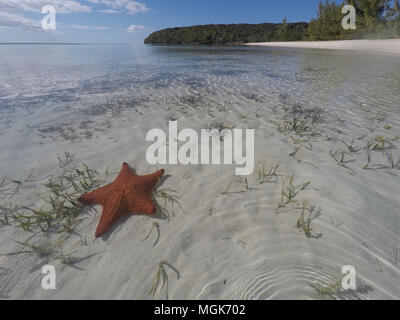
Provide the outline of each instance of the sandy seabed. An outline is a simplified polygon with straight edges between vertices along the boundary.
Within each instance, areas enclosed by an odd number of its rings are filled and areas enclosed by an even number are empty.
[[[12,223],[0,226],[0,284],[0,297],[6,299],[151,299],[150,291],[160,262],[166,261],[165,269],[169,283],[153,298],[186,299],[400,299],[400,201],[399,104],[395,101],[398,79],[386,77],[397,64],[378,57],[364,57],[366,64],[378,70],[360,69],[363,75],[376,70],[384,83],[378,82],[376,89],[380,94],[354,94],[354,90],[373,87],[375,78],[366,76],[360,83],[341,85],[356,75],[343,65],[342,56],[298,55],[287,51],[267,53],[257,51],[255,56],[270,64],[265,72],[238,73],[225,69],[226,74],[210,74],[207,60],[201,86],[193,75],[182,74],[162,82],[153,80],[128,92],[122,89],[113,94],[133,99],[111,99],[104,105],[105,95],[94,90],[87,94],[81,94],[79,102],[62,100],[43,104],[34,110],[23,111],[13,110],[15,119],[4,122],[0,137],[0,178],[10,178],[0,190],[2,206],[11,203],[38,209],[48,206],[49,190],[43,185],[59,171],[57,156],[63,159],[66,151],[73,155],[72,168],[86,164],[100,173],[101,184],[112,182],[125,160],[139,174],[149,174],[162,167],[167,171],[158,189],[175,190],[179,204],[165,203],[163,197],[156,197],[156,203],[167,206],[169,217],[134,215],[122,219],[102,238],[95,238],[94,234],[102,208],[98,206],[80,216],[85,219],[74,227],[74,231],[62,244],[62,254],[78,257],[74,264],[59,257],[29,253],[3,255],[7,253],[30,249],[12,240],[25,241],[39,245],[46,241],[60,254],[59,233],[38,238],[39,229],[28,233]],[[255,128],[255,171],[247,178],[235,176],[236,165],[178,165],[150,166],[145,159],[147,149],[146,132],[157,127],[167,132],[171,119],[178,120],[178,129],[237,128]],[[357,290],[344,292],[337,288],[342,278],[342,266],[353,265],[357,272]],[[41,267],[48,262],[57,269],[57,290],[43,290]],[[282,191],[288,194],[291,182],[295,189],[294,202],[287,203]],[[309,234],[299,224],[303,207]],[[286,61],[304,62],[296,72]],[[276,167],[276,175],[259,177],[260,170],[268,174]],[[357,64],[361,59],[356,55],[348,65]],[[160,226],[149,234],[155,222]],[[230,59],[238,59],[235,52]]]

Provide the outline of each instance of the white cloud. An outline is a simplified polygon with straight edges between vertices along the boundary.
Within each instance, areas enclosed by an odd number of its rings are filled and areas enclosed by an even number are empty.
[[[91,1],[100,1],[105,5],[113,9],[114,10],[125,10],[130,14],[144,13],[149,11],[150,10],[146,5],[146,4],[136,1],[130,0],[88,0]]]
[[[75,29],[86,30],[111,30],[111,28],[104,26],[95,26],[77,25],[69,25],[69,28]]]
[[[22,12],[32,12],[41,14],[42,8],[46,5],[52,5],[56,8],[56,12],[65,14],[80,13],[87,13],[92,12],[91,4],[104,7],[98,12],[105,13],[119,13],[126,12],[130,14],[144,13],[151,10],[144,3],[132,0],[0,0],[0,28],[20,28],[28,30],[37,30],[41,29],[41,22],[32,20],[24,16]],[[68,28],[79,29],[106,30],[118,30],[100,26],[93,26],[71,25]],[[139,25],[130,25],[126,31],[130,33],[136,32],[145,28]],[[117,29],[123,32],[124,29]]]
[[[127,32],[129,33],[133,33],[137,31],[144,30],[145,28],[144,26],[138,25],[131,25],[127,28]]]
[[[53,5],[56,9],[57,13],[72,13],[87,12],[91,12],[91,7],[74,0],[0,0],[0,10],[5,11],[22,11],[37,12],[41,12],[42,7],[46,5]]]
[[[126,12],[130,14],[144,13],[150,11],[146,4],[142,2],[131,0],[55,0],[0,0],[0,11],[18,11],[41,12],[42,7],[46,5],[53,5],[56,9],[57,13],[69,13],[92,12],[92,8],[89,4],[103,5],[108,8],[99,11],[103,13],[109,13]]]
[[[0,27],[4,27],[21,28],[31,30],[38,30],[42,27],[39,21],[35,21],[22,16],[9,13],[0,12]]]
[[[113,9],[105,9],[103,10],[99,10],[100,13],[110,13],[110,14],[114,13],[118,13],[118,11]]]

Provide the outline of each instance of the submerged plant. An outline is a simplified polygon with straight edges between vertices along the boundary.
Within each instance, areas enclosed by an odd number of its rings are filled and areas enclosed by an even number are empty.
[[[33,174],[29,174],[28,177],[22,180],[18,180],[10,178],[6,176],[1,179],[0,184],[0,195],[8,195],[10,199],[11,198],[15,195],[17,194],[21,187],[24,183],[33,182],[32,178]]]
[[[288,106],[284,106],[283,109],[286,114],[284,121],[278,125],[278,132],[287,135],[291,133],[294,133],[299,136],[313,136],[320,135],[320,131],[316,126],[323,122],[322,116],[324,112],[324,109],[316,107],[310,108],[306,108],[299,104],[294,104],[291,108]]]
[[[51,243],[47,242],[43,243],[39,245],[35,245],[28,242],[29,241],[22,242],[14,240],[16,242],[24,246],[23,247],[20,251],[5,254],[6,256],[9,255],[16,255],[24,253],[34,253],[39,257],[44,257],[49,256],[53,253],[54,249],[54,247]],[[25,250],[26,247],[30,248],[28,249],[30,250]]]
[[[345,163],[345,157],[346,153],[343,151],[335,151],[334,154],[331,150],[330,152],[330,156],[338,163],[343,164]]]
[[[387,149],[392,147],[393,146],[393,142],[397,141],[399,138],[400,137],[389,138],[382,136],[376,136],[376,137],[372,139],[367,142],[367,150],[378,151],[382,151],[387,150]]]
[[[54,253],[61,249],[67,238],[74,234],[77,227],[85,218],[80,216],[86,209],[76,200],[79,196],[90,191],[99,185],[98,174],[95,170],[91,169],[85,164],[81,167],[72,166],[73,160],[73,156],[67,152],[62,157],[58,157],[58,165],[61,172],[53,174],[44,185],[48,193],[40,195],[38,200],[42,200],[43,205],[39,207],[33,207],[10,203],[5,205],[0,206],[0,223],[4,225],[11,225],[33,234],[27,242],[16,241],[23,245],[23,249],[18,252],[11,253],[11,255],[22,253],[35,253],[39,256],[47,256],[58,257],[62,260],[66,261],[66,255]],[[37,239],[33,243],[29,241],[32,238]],[[50,244],[49,239],[53,239],[53,244]],[[38,245],[35,243],[45,243]]]
[[[6,226],[11,225],[11,221],[13,214],[13,213],[15,210],[15,208],[10,204],[6,205],[0,205],[0,224],[4,226]]]
[[[221,192],[222,195],[226,195],[230,193],[229,191],[231,187],[232,183],[232,181],[229,181],[228,184],[224,190],[224,191]]]
[[[165,266],[167,266],[174,271],[177,275],[177,279],[179,279],[179,272],[170,264],[167,261],[163,260],[159,262],[155,276],[153,282],[153,284],[149,292],[149,296],[150,294],[154,298],[158,292],[159,294],[163,289],[165,286],[166,290],[166,297],[168,300],[168,282],[169,280],[168,275],[165,269]]]
[[[324,300],[328,297],[332,299],[337,299],[340,295],[342,287],[342,278],[338,280],[334,281],[326,286],[322,287],[322,286],[311,285],[311,286],[317,293],[320,299]]]
[[[228,184],[224,190],[224,191],[221,192],[221,195],[225,195],[234,194],[244,193],[250,190],[252,190],[255,188],[250,188],[249,185],[247,177],[246,177],[239,183],[244,184],[244,188],[241,190],[231,190],[231,187],[233,182],[231,181],[228,182]]]
[[[78,263],[79,258],[74,255],[76,253],[74,252],[68,254],[64,254],[62,250],[60,250],[60,254],[56,257],[61,261],[61,263],[68,265],[74,265],[77,261]]]
[[[127,109],[133,109],[140,114],[141,113],[137,110],[137,106],[141,103],[147,101],[147,98],[140,98],[129,96],[117,96],[110,98],[106,98],[105,108],[104,112],[110,112],[112,117],[114,117],[120,115],[122,111],[126,110]]]
[[[332,158],[336,161],[337,165],[338,165],[346,169],[348,169],[347,170],[349,174],[354,176],[358,174],[352,169],[345,164],[349,161],[345,161],[346,152],[342,151],[336,151],[334,152],[330,151],[329,153]]]
[[[245,189],[246,191],[250,190],[250,189],[247,177],[245,177],[244,181],[245,185]]]
[[[371,151],[376,151],[381,152],[389,163],[391,168],[393,169],[400,168],[400,157],[396,162],[393,155],[392,150],[388,150],[387,143],[386,139],[381,140],[379,139],[380,142],[377,145],[376,142],[377,140],[374,139],[369,141],[368,140],[366,154],[367,152],[367,164],[362,168],[365,169],[371,169],[375,167],[379,167],[382,168],[386,166],[382,164],[372,164],[371,166]]]
[[[86,271],[86,270],[77,266],[78,263],[82,261],[90,258],[100,253],[100,252],[88,255],[84,257],[80,257],[75,255],[77,251],[72,252],[65,255],[61,247],[59,254],[51,256],[53,257],[53,258],[58,260],[63,264],[65,265],[81,271]]]
[[[277,171],[279,167],[279,165],[273,166],[272,165],[268,171],[265,163],[263,163],[262,168],[261,166],[258,170],[258,180],[260,184],[262,184],[276,182],[278,181],[278,173]]]
[[[320,169],[316,164],[312,163],[312,162],[302,158],[296,158],[296,160],[298,163],[302,163],[310,165],[313,167],[317,169]]]
[[[281,199],[278,205],[278,210],[287,206],[288,204],[297,202],[296,197],[298,193],[306,189],[311,183],[312,182],[305,182],[301,184],[297,185],[294,184],[294,173],[289,179],[289,183],[287,186],[284,178],[282,181]]]
[[[301,163],[308,164],[314,167],[315,168],[319,169],[319,167],[315,164],[314,163],[303,158],[297,157],[298,152],[301,150],[301,147],[304,147],[311,151],[312,151],[312,144],[310,143],[309,147],[306,147],[300,144],[302,146],[300,147],[296,147],[294,151],[293,152],[289,154],[289,156],[294,158],[298,163]]]
[[[39,208],[21,207],[23,210],[22,214],[17,212],[14,216],[20,227],[27,231],[33,231],[38,227],[42,232],[51,231],[58,233],[72,233],[73,229],[83,220],[76,217],[82,212],[84,207],[76,200],[79,196],[93,189],[100,183],[96,178],[98,174],[95,170],[90,169],[85,163],[82,168],[72,168],[68,166],[72,163],[70,153],[66,153],[63,159],[59,158],[59,166],[62,170],[61,174],[50,178],[44,185],[49,191],[48,199],[44,198],[45,205]]]
[[[319,210],[315,212],[315,208],[314,206],[310,206],[308,200],[304,200],[302,204],[300,217],[299,218],[297,222],[296,227],[305,234],[308,239],[309,239],[315,236],[312,235],[312,230],[313,230],[311,226],[312,221],[319,217],[320,215],[320,210]],[[322,235],[318,235],[319,238]]]
[[[158,239],[160,236],[160,226],[157,222],[153,222],[152,227],[149,232],[142,240],[142,241],[146,241],[148,238],[149,240],[149,238],[155,228],[156,232],[157,230],[157,239],[153,246],[157,245]]]
[[[293,116],[293,118],[289,120],[284,120],[284,122],[278,126],[278,132],[279,132],[283,134],[289,134],[293,132],[295,132],[297,135],[302,136],[308,131],[311,129],[305,120],[298,116]]]
[[[298,150],[294,153],[296,154],[301,148],[302,147],[306,148],[307,150],[311,151],[313,150],[313,146],[312,143],[308,142],[310,141],[310,137],[307,137],[307,139],[297,139],[292,136],[290,136],[291,141],[295,144],[300,146]],[[304,143],[308,143],[308,145],[306,144]]]
[[[360,148],[358,148],[354,146],[355,138],[353,138],[350,144],[349,144],[342,140],[341,141],[347,148],[349,153],[356,153],[362,149]]]
[[[178,207],[183,211],[181,212],[185,213],[178,199],[178,195],[177,191],[171,189],[167,189],[165,188],[163,189],[157,189],[154,194],[156,198],[162,201],[164,205],[159,205],[163,215],[164,215],[169,219],[171,215],[174,216],[174,204],[178,205]],[[169,203],[170,210],[168,209],[168,205]]]
[[[393,127],[394,126],[388,124],[384,126],[384,129],[387,130],[391,130]]]
[[[396,161],[395,161],[393,156],[392,151],[386,151],[385,154],[386,158],[390,164],[392,169],[399,168],[400,166],[400,158]]]

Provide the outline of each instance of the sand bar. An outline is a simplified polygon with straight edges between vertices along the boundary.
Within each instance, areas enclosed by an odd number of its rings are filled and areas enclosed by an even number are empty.
[[[353,40],[331,41],[316,41],[282,42],[271,42],[253,43],[249,43],[246,45],[261,46],[273,47],[296,48],[324,49],[343,50],[349,50],[362,51],[373,52],[386,53],[400,55],[400,39],[392,39],[390,40]]]

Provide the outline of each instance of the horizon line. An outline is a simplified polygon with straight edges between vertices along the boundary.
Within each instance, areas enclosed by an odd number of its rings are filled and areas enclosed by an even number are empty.
[[[140,43],[118,42],[115,43],[109,42],[60,42],[0,42],[0,45],[131,45],[142,44]]]

